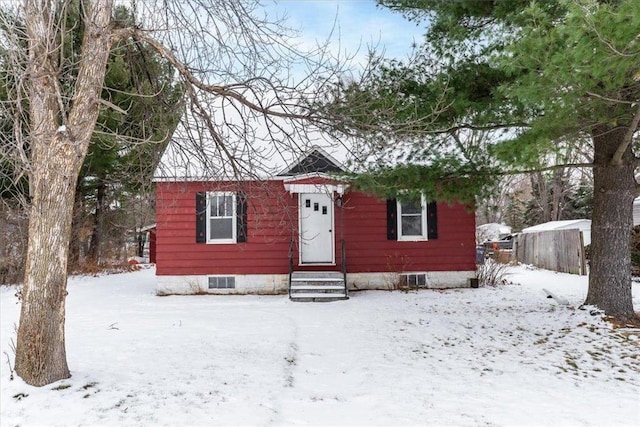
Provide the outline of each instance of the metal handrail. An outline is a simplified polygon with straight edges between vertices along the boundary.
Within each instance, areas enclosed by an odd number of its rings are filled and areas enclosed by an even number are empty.
[[[291,298],[291,291],[292,277],[294,266],[293,260],[293,256],[294,238],[291,238],[290,243],[288,255],[289,268],[289,272],[288,289],[289,298]]]
[[[346,254],[346,244],[345,239],[341,239],[341,271],[343,276],[344,288],[345,296],[348,296],[347,275]]]

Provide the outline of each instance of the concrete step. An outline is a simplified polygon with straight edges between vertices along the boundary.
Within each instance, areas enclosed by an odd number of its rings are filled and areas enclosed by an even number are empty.
[[[301,272],[300,271],[292,273],[290,288],[290,299],[294,301],[307,301],[311,302],[320,301],[332,301],[348,299],[345,287],[344,277],[342,273],[338,272],[313,272],[309,271]]]
[[[316,280],[320,279],[329,280],[343,280],[343,274],[340,272],[325,272],[303,271],[296,271],[292,273],[292,280],[298,280],[302,279],[303,280],[312,279]]]
[[[312,284],[308,284],[305,282],[298,284],[292,283],[291,288],[292,291],[323,291],[340,290],[344,290],[344,283],[338,284],[324,285]]]
[[[343,293],[292,293],[290,297],[291,301],[310,302],[328,302],[332,301],[345,300],[349,298]]]
[[[333,278],[329,277],[292,277],[292,280],[291,278],[292,283],[301,282],[344,282],[344,278],[340,277]]]

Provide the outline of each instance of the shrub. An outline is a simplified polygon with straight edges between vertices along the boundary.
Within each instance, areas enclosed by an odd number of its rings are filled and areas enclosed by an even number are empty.
[[[510,265],[497,262],[492,259],[486,259],[484,263],[477,266],[477,276],[480,286],[495,286],[508,284],[510,283],[506,278],[510,273],[507,272]]]

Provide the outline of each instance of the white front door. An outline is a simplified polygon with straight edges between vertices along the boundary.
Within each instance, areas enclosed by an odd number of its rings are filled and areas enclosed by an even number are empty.
[[[301,264],[331,264],[335,262],[334,253],[334,219],[333,200],[330,194],[323,193],[300,193],[299,198],[300,257]]]

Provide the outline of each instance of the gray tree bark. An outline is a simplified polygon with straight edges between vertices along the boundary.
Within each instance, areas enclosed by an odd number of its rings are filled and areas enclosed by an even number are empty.
[[[110,47],[112,0],[83,1],[85,30],[78,75],[71,107],[65,112],[57,77],[56,52],[61,35],[58,31],[54,7],[50,1],[25,0],[25,17],[29,48],[29,62],[28,73],[30,120],[30,140],[32,149],[30,190],[32,194],[27,257],[17,341],[15,371],[28,384],[40,386],[71,376],[66,362],[65,337],[65,303],[67,279],[67,264],[75,190],[78,174],[87,152],[90,138],[97,119],[100,98]]]
[[[93,227],[89,249],[87,255],[87,260],[92,266],[97,266],[101,263],[104,229],[104,219],[106,207],[105,205],[106,191],[106,184],[102,177],[98,177],[98,182],[96,192],[96,198],[95,211],[93,219]]]
[[[627,127],[619,127],[612,129],[601,126],[594,130],[594,194],[591,239],[591,271],[589,279],[589,288],[585,304],[596,306],[608,315],[621,319],[635,319],[632,302],[631,287],[631,270],[630,241],[633,224],[632,208],[636,190],[636,183],[634,177],[634,156],[629,145],[623,156],[621,164],[613,164],[612,159],[616,151],[621,144],[627,131]]]

